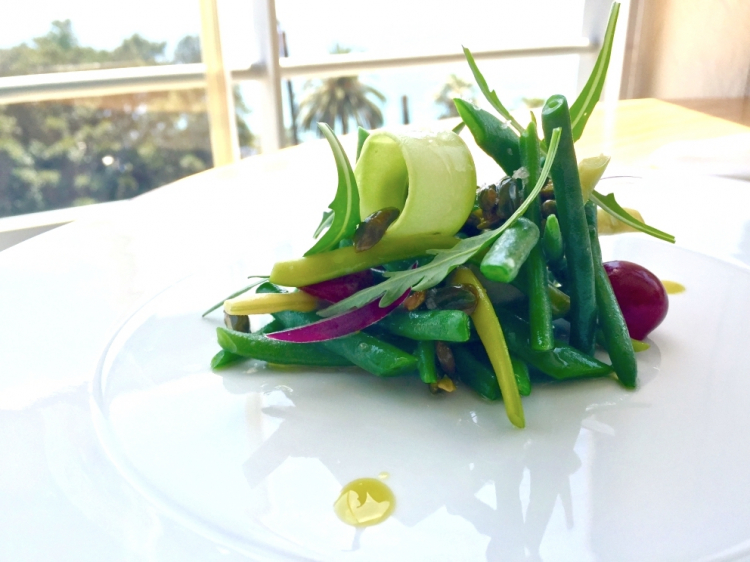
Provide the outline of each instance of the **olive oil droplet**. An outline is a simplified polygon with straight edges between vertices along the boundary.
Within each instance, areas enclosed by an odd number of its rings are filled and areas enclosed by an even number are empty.
[[[632,344],[634,352],[636,353],[644,351],[649,349],[651,345],[643,341],[631,339]]]
[[[677,282],[668,280],[661,280],[662,284],[669,295],[683,293],[686,289],[685,286]]]
[[[395,506],[395,498],[390,488],[379,479],[371,478],[363,478],[355,480],[344,486],[338,498],[334,504],[334,511],[343,522],[355,526],[368,526],[380,523],[389,517]]]

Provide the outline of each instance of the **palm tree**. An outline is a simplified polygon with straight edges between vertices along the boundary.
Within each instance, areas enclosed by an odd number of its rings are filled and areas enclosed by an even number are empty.
[[[434,97],[435,103],[442,108],[442,113],[439,118],[458,117],[458,112],[453,101],[454,98],[460,98],[473,103],[476,103],[473,84],[462,79],[455,74],[451,74],[447,79],[441,89]]]
[[[380,91],[359,81],[357,76],[331,78],[307,83],[305,89],[304,97],[300,102],[301,118],[300,123],[302,128],[306,130],[317,130],[317,122],[325,122],[335,129],[338,120],[342,134],[348,133],[350,120],[354,119],[358,125],[368,129],[377,128],[383,125],[383,115],[379,106],[369,97],[373,97],[381,103],[385,102],[386,98]],[[337,45],[332,49],[331,54],[347,53],[351,50]]]

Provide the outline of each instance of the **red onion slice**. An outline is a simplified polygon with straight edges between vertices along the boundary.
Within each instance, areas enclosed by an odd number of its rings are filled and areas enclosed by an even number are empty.
[[[348,297],[365,288],[372,286],[374,282],[372,271],[368,269],[366,270],[349,274],[333,279],[306,286],[300,287],[301,290],[315,297],[334,303],[338,302]]]
[[[345,336],[363,329],[381,320],[399,306],[410,294],[411,290],[407,290],[397,300],[385,307],[380,308],[378,298],[361,307],[330,318],[324,319],[314,323],[299,327],[267,334],[266,337],[277,340],[298,343],[311,343],[325,341]]]

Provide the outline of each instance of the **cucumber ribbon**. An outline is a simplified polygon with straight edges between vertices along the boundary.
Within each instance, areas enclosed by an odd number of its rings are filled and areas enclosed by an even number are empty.
[[[437,132],[413,131],[398,134],[384,131],[370,133],[364,144],[354,172],[359,192],[360,217],[365,217],[386,207],[395,207],[401,212],[399,217],[389,228],[383,238],[394,238],[430,234],[454,235],[462,227],[474,204],[476,185],[476,169],[468,147],[458,135],[450,131]]]

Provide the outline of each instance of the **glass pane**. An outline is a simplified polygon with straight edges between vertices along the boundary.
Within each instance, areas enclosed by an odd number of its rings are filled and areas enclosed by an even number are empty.
[[[200,62],[200,52],[198,38],[200,31],[200,14],[198,0],[130,0],[125,4],[84,0],[67,0],[63,2],[53,2],[49,0],[24,0],[22,9],[6,10],[0,21],[0,76],[20,75],[67,71],[163,64],[174,62]]]
[[[412,0],[382,0],[375,10],[367,9],[367,25],[354,15],[371,6],[349,0],[320,0],[314,3],[298,0],[276,0],[278,18],[290,57],[308,58],[336,52],[366,52],[372,56],[395,54],[402,55],[451,52],[460,53],[464,45],[475,51],[525,47],[576,42],[582,38],[584,0],[532,0],[525,2],[466,0],[460,3],[460,8],[444,9]],[[285,118],[292,139],[292,97],[297,118],[297,136],[301,141],[316,138],[315,123],[325,114],[318,105],[325,99],[337,99],[323,94],[336,88],[355,90],[362,110],[360,122],[388,126],[409,122],[419,124],[456,114],[451,98],[462,97],[489,109],[466,63],[452,64],[367,73],[352,79],[292,80],[291,97],[286,84],[283,89]],[[579,55],[477,61],[490,86],[509,109],[520,111],[557,92],[572,98],[577,92]],[[356,127],[356,119],[347,119],[348,131]],[[338,133],[344,129],[339,120]]]
[[[0,216],[4,216],[128,198],[210,167],[212,163],[204,96],[203,90],[180,91],[146,94],[135,94],[28,104],[0,105]]]
[[[355,99],[369,99],[371,103],[363,101],[358,105],[360,121],[366,128],[398,125],[408,122],[416,125],[427,124],[437,119],[456,116],[453,98],[458,97],[468,100],[494,113],[475,85],[473,76],[465,63],[412,68],[363,74],[357,77],[316,80],[292,80],[298,140],[303,142],[317,137],[316,121],[323,120],[334,126],[323,107],[325,100],[343,99],[331,93],[338,88],[356,92]],[[528,120],[525,109],[536,107],[551,94],[562,94],[572,99],[576,95],[579,59],[575,54],[565,56],[479,61],[479,65],[490,86],[510,110],[520,114],[518,118],[523,123]],[[285,120],[292,138],[289,96],[286,85],[283,89]],[[346,125],[348,132],[356,130],[357,122],[350,109],[340,104],[339,109],[347,114]],[[340,117],[335,124],[335,130],[340,133],[344,129]],[[329,110],[328,115],[337,115],[337,109]]]
[[[212,160],[204,89],[134,94],[0,106],[0,217],[129,198],[211,167]],[[234,89],[241,155],[246,156],[256,152],[260,140],[247,123],[253,101],[251,92],[246,92],[243,100],[239,87]]]

